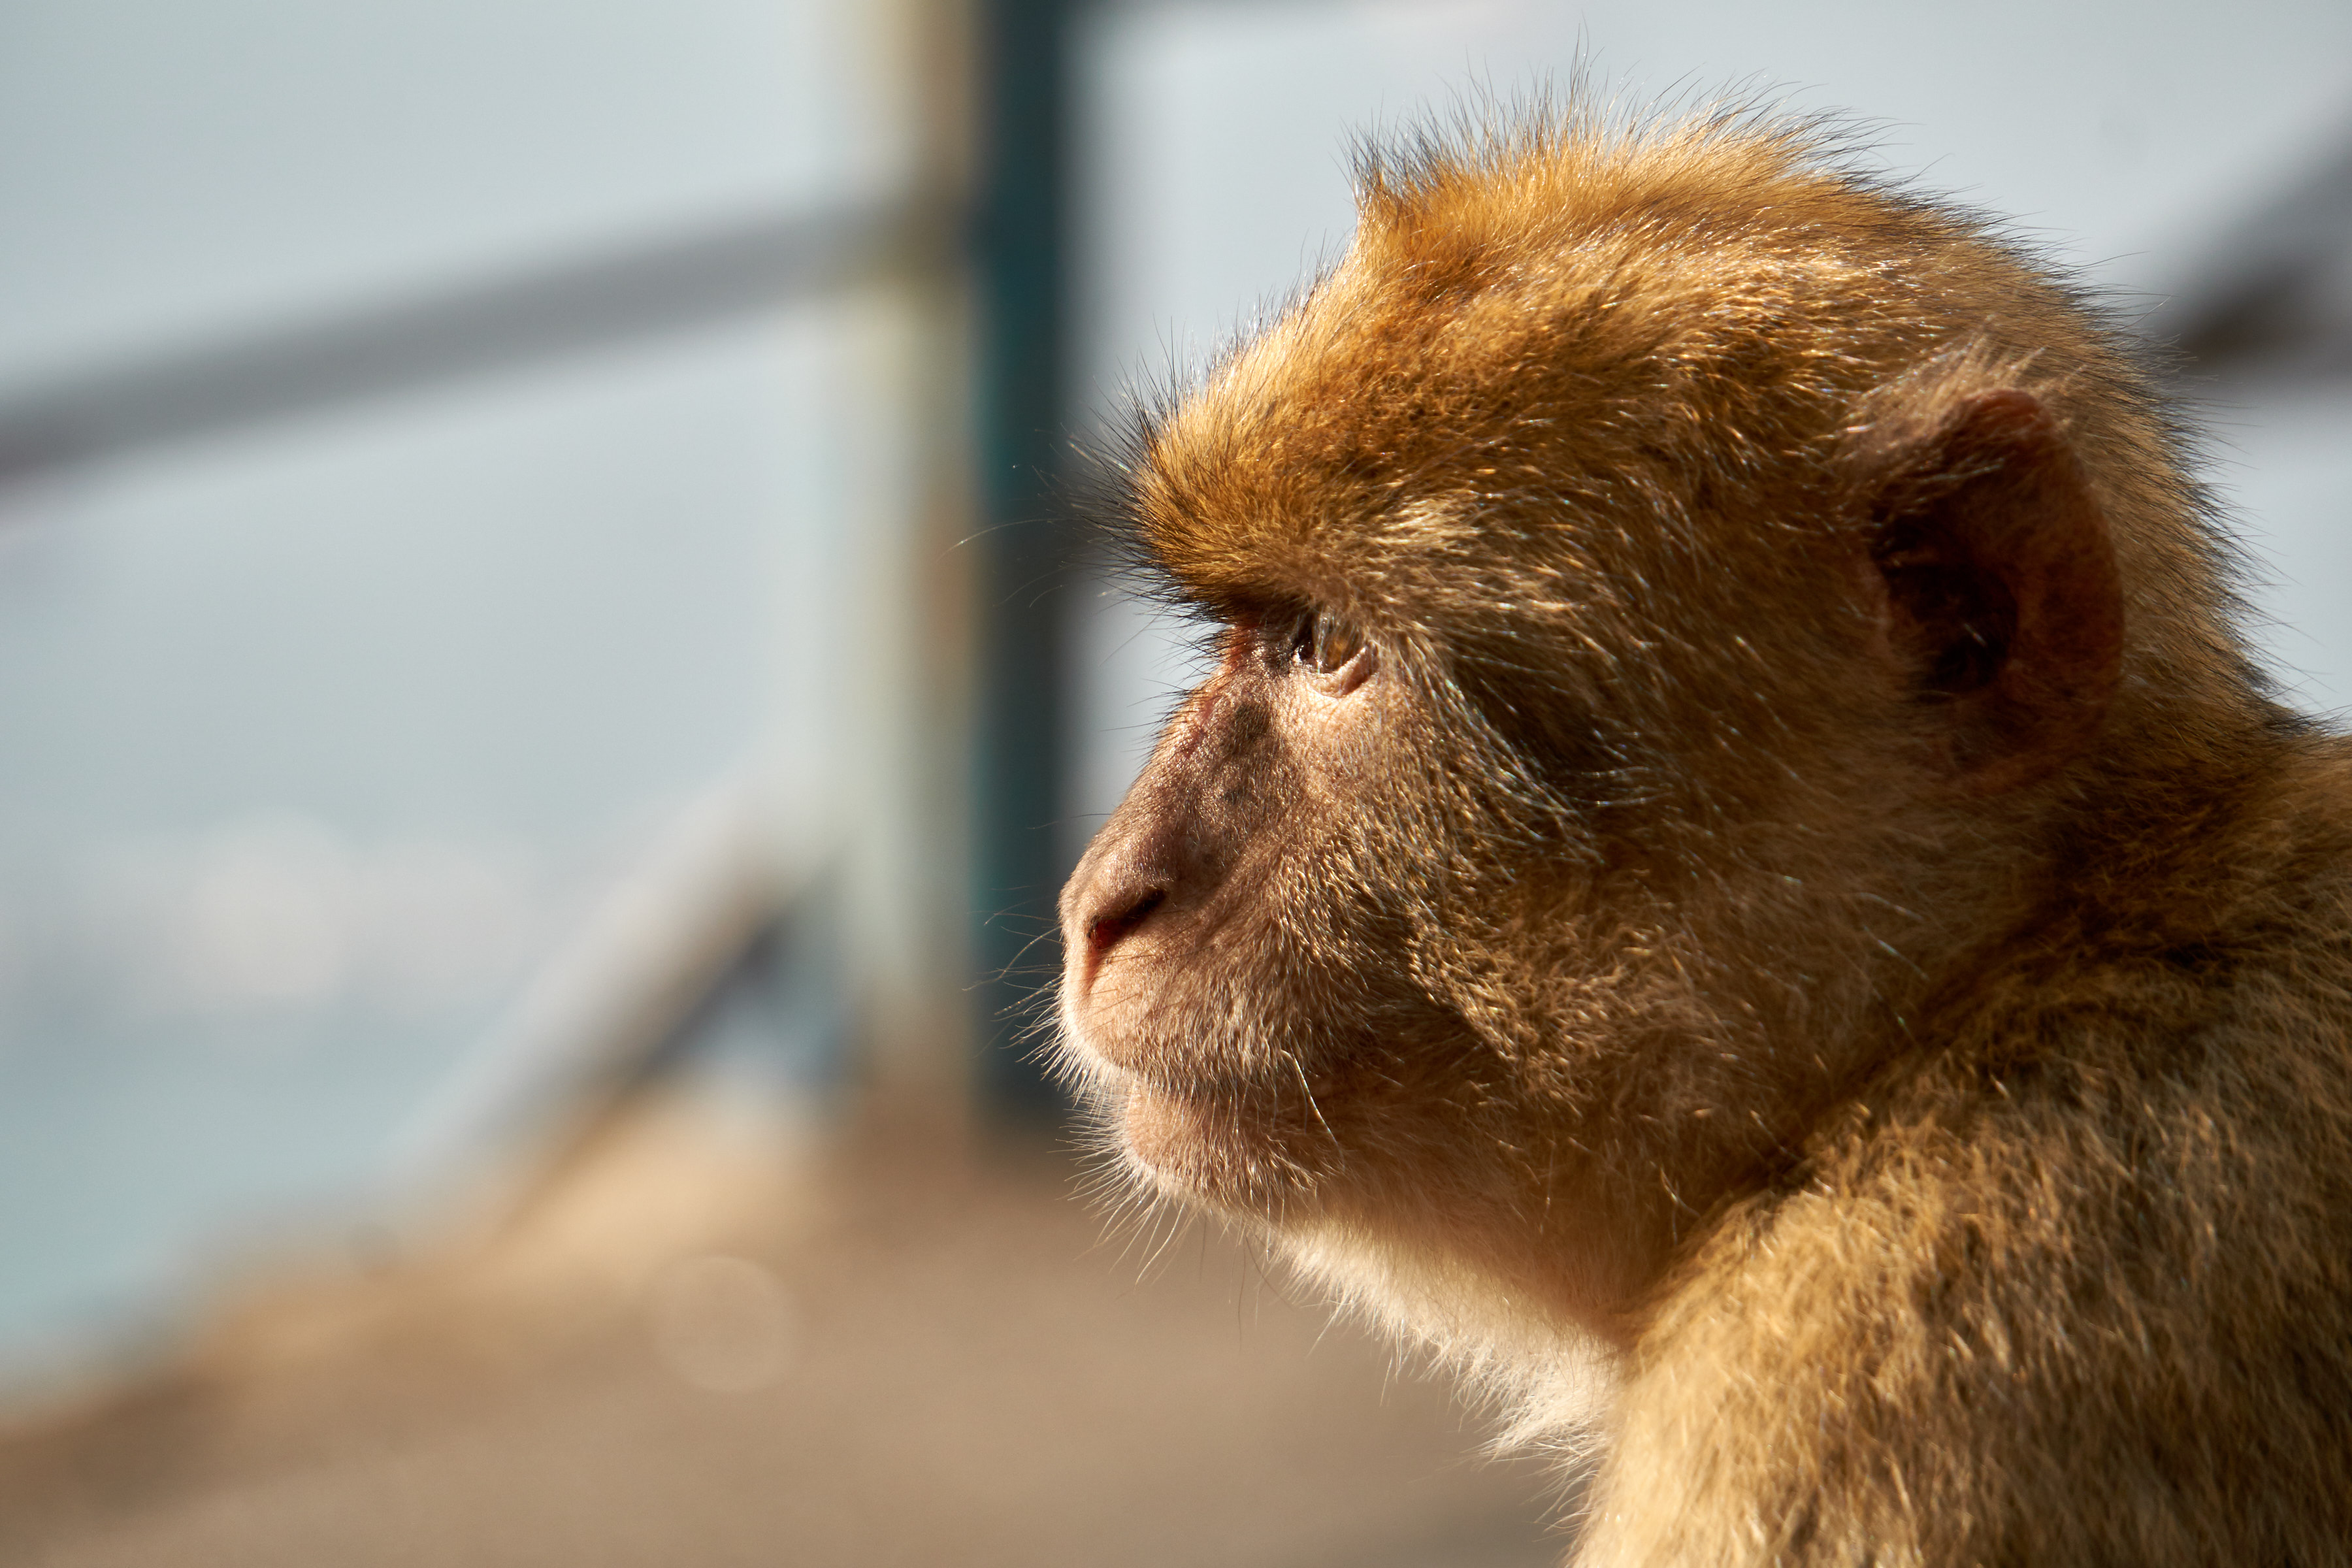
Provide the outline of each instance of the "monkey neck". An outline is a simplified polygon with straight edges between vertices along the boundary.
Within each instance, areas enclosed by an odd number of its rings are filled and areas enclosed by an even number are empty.
[[[1919,1074],[1959,1075],[1997,1098],[2003,1070],[2025,1053],[2081,1051],[2083,998],[2129,994],[2144,1009],[2172,992],[2151,981],[2250,945],[2243,929],[2268,917],[2294,864],[2352,863],[2352,820],[2341,805],[2352,748],[2315,742],[2301,721],[2252,700],[2129,730],[2150,738],[2008,799],[1946,805],[1932,817],[1853,825],[1836,847],[1760,836],[1750,859],[1764,870],[1705,898],[1687,884],[1672,890],[1688,934],[1654,956],[1657,1023],[1599,1062],[1568,1123],[1585,1161],[1554,1163],[1591,1186],[1565,1211],[1609,1214],[1610,1254],[1563,1278],[1598,1289],[1574,1303],[1570,1315],[1621,1349],[1638,1343],[1684,1265],[1757,1202],[1811,1183],[1821,1154]],[[2184,1007],[2211,1007],[2210,987],[2175,985]],[[1566,1008],[1546,1025],[1557,1038],[1573,1039],[1577,1020]],[[1562,1251],[1591,1250],[1569,1225]],[[2184,1037],[2195,1024],[2186,1012],[2167,1026]]]
[[[2334,744],[2319,740],[2308,723],[2269,704],[2251,704],[2241,709],[2135,725],[2149,740],[2136,747],[2119,745],[2096,766],[2062,782],[2013,837],[2026,847],[2001,909],[1990,910],[1975,942],[1958,946],[1928,972],[1916,1005],[1915,1033],[1924,1048],[1937,1049],[1953,1017],[2035,996],[2066,1006],[2071,985],[2168,961],[2197,944],[2231,944],[2234,929],[2268,912],[2281,887],[2300,885],[2343,844],[2344,812]]]

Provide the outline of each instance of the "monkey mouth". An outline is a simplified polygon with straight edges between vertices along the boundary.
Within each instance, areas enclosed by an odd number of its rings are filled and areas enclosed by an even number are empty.
[[[1170,984],[1145,965],[1116,957],[1085,986],[1065,980],[1060,997],[1060,1055],[1065,1072],[1083,1082],[1106,1076],[1149,1081],[1165,1095],[1218,1095],[1244,1091],[1263,1071],[1235,1038],[1234,1021],[1205,1003],[1216,982],[1192,973],[1188,984]]]
[[[1342,1162],[1334,1121],[1345,1121],[1347,1063],[1328,1052],[1297,1041],[1285,1047],[1229,1033],[1221,1008],[1203,1017],[1202,994],[1145,985],[1127,994],[1105,988],[1118,968],[1116,959],[1089,989],[1064,984],[1054,1067],[1140,1183],[1169,1195],[1249,1219],[1291,1205],[1328,1168]]]
[[[1074,1003],[1065,994],[1055,1065],[1078,1097],[1114,1111],[1133,1093],[1233,1114],[1246,1109],[1262,1114],[1290,1100],[1324,1097],[1337,1091],[1340,1075],[1328,1065],[1302,1060],[1286,1050],[1272,1060],[1250,1059],[1256,1055],[1217,1037],[1213,1030],[1173,1027],[1181,1004],[1126,1006],[1108,1019],[1097,1007]]]
[[[1325,1175],[1338,1152],[1335,1134],[1313,1106],[1330,1083],[1290,1072],[1222,1076],[1208,1081],[1113,1069],[1097,1075],[1084,1095],[1097,1120],[1139,1180],[1164,1194],[1253,1221],[1290,1207]]]

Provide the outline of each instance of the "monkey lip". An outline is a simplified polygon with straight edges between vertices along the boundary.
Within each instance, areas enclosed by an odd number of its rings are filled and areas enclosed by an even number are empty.
[[[1152,1047],[1141,1026],[1152,1016],[1149,997],[1126,995],[1112,988],[1093,984],[1098,976],[1087,976],[1084,982],[1066,978],[1061,994],[1062,1039],[1072,1058],[1089,1073],[1106,1071],[1124,1078],[1143,1068]]]
[[[1296,1148],[1300,1143],[1327,1146],[1335,1133],[1318,1101],[1336,1105],[1345,1072],[1303,1068],[1286,1056],[1280,1063],[1255,1068],[1230,1066],[1203,1071],[1111,1069],[1097,1079],[1093,1099],[1098,1113],[1142,1163],[1164,1174],[1200,1173],[1200,1168]]]
[[[1065,1040],[1080,1061],[1120,1074],[1153,1079],[1171,1093],[1208,1087],[1216,1080],[1248,1076],[1248,1069],[1220,1041],[1216,1026],[1199,1023],[1197,1000],[1158,981],[1155,963],[1116,954],[1091,975],[1066,977],[1060,1002]]]
[[[1171,1093],[1208,1091],[1222,1084],[1238,1088],[1258,1076],[1259,1069],[1221,1037],[1230,1027],[1222,1016],[1227,955],[1217,951],[1217,940],[1228,925],[1231,911],[1213,909],[1176,939],[1146,931],[1126,938],[1112,952],[1097,955],[1073,948],[1063,974],[1059,1001],[1064,1039],[1078,1061],[1118,1072],[1152,1077]]]
[[[1114,1105],[1136,1095],[1200,1108],[1247,1105],[1294,1093],[1302,1086],[1316,1098],[1328,1095],[1339,1088],[1339,1074],[1325,1065],[1303,1065],[1287,1054],[1274,1063],[1252,1062],[1211,1032],[1171,1031],[1168,1007],[1147,999],[1125,999],[1110,1009],[1065,999],[1061,1046],[1076,1073],[1094,1083]]]

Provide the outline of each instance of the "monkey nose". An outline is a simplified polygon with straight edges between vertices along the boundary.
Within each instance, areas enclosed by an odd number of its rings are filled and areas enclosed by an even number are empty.
[[[1179,894],[1182,880],[1154,844],[1123,837],[1099,837],[1064,889],[1060,911],[1069,980],[1082,994],[1113,952]]]
[[[1158,885],[1130,886],[1111,889],[1110,895],[1085,923],[1085,936],[1090,959],[1097,963],[1166,901],[1167,890]]]

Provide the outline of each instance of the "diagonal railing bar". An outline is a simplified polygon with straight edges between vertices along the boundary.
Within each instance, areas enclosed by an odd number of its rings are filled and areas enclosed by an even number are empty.
[[[175,441],[654,334],[772,306],[887,270],[940,264],[955,242],[954,223],[933,206],[899,202],[766,214],[692,234],[526,270],[12,388],[0,386],[0,484],[135,448]]]
[[[2346,310],[2345,280],[2352,270],[2352,127],[2337,135],[2327,155],[2312,163],[2294,182],[2215,229],[2218,237],[2190,284],[2149,314],[2144,328],[2158,339],[2174,342],[2196,374],[2258,373],[2294,378],[2339,376],[2352,371],[2352,312]]]

